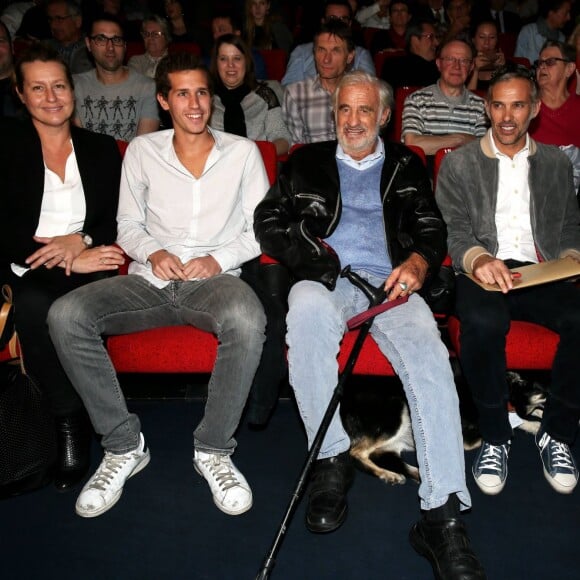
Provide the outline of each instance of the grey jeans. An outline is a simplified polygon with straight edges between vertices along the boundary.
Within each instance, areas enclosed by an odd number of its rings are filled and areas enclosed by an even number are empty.
[[[201,281],[172,282],[163,289],[158,289],[138,275],[121,276],[89,284],[71,292],[55,301],[48,314],[49,332],[62,365],[86,407],[96,432],[102,436],[102,445],[106,450],[122,454],[137,447],[141,427],[137,416],[129,412],[112,363],[104,345],[102,336],[125,334],[158,327],[188,324],[216,334],[219,342],[217,357],[208,387],[208,396],[203,418],[193,434],[196,449],[227,454],[232,453],[236,445],[233,435],[238,425],[261,354],[264,340],[265,316],[260,302],[249,286],[235,276],[223,274]]]

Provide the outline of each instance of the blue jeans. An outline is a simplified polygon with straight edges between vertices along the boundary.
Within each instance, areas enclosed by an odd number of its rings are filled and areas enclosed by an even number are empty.
[[[116,453],[124,453],[137,447],[141,427],[137,416],[129,412],[113,366],[101,336],[124,334],[159,327],[187,324],[217,334],[219,345],[215,365],[208,387],[208,395],[204,416],[193,434],[196,448],[204,451],[231,454],[236,444],[233,436],[239,422],[260,357],[264,339],[265,317],[261,304],[249,286],[234,276],[224,274],[204,280],[172,283],[159,290],[137,275],[120,276],[84,286],[55,301],[49,312],[48,319],[50,334],[61,363],[86,407],[96,432],[101,435],[103,448]]]
[[[463,508],[469,507],[471,503],[465,480],[464,455],[457,395],[447,351],[441,340],[433,315],[421,297],[414,293],[407,303],[383,313],[375,318],[371,332],[382,353],[388,358],[402,382],[409,406],[421,479],[419,491],[422,509],[427,510],[439,507],[445,503],[450,494],[456,493]],[[368,308],[368,300],[361,291],[345,279],[340,278],[332,292],[319,283],[302,280],[292,288],[289,298],[288,333],[290,383],[294,390],[310,446],[338,380],[338,366],[337,357],[348,319]],[[347,450],[350,445],[350,440],[342,425],[338,410],[323,443],[319,457],[331,457]],[[358,272],[376,286],[384,285],[384,280]]]

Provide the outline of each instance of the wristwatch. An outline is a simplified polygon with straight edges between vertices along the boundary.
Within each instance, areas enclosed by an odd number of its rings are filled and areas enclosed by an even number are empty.
[[[77,232],[81,237],[83,242],[87,248],[91,248],[93,245],[93,241],[92,237],[88,234],[84,232],[80,231],[81,232]]]

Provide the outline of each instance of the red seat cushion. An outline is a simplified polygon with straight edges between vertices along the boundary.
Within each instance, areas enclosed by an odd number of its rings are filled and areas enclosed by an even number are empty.
[[[547,370],[551,370],[559,340],[558,334],[542,326],[527,322],[519,321],[512,321],[506,340],[506,361],[508,369]],[[451,342],[456,352],[460,353],[460,321],[452,315],[447,323]]]
[[[164,327],[123,335],[108,338],[107,345],[114,367],[118,372],[135,373],[211,373],[216,357],[218,341],[213,334],[189,326]]]
[[[353,370],[353,374],[360,375],[394,376],[395,374],[393,367],[379,349],[375,341],[369,336],[365,341],[362,349]],[[342,343],[338,358],[340,370],[342,371],[346,363],[359,332],[359,329],[346,334]]]

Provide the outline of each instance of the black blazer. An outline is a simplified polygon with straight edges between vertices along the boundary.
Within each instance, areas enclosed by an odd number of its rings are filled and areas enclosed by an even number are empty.
[[[39,220],[44,189],[44,166],[40,138],[31,122],[0,118],[0,222],[0,268],[8,267],[10,263],[25,264],[25,259],[41,247],[33,239]],[[72,140],[85,196],[86,212],[83,230],[93,238],[94,245],[111,244],[116,240],[117,230],[116,221],[121,169],[121,157],[116,142],[112,137],[87,131],[73,126],[71,130]]]

